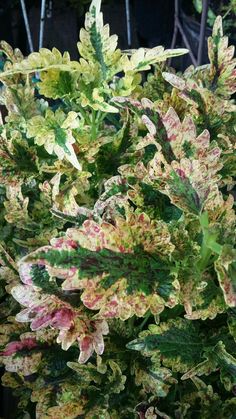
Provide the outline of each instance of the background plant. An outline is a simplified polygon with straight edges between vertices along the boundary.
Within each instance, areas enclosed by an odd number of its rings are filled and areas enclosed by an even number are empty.
[[[223,26],[225,31],[230,35],[232,39],[235,39],[235,25],[234,25],[236,13],[236,4],[235,0],[230,0],[224,1],[226,0],[216,1],[212,0],[209,4],[208,17],[207,23],[212,28],[217,15],[221,15],[223,18]],[[194,0],[194,7],[199,15],[202,11],[202,0]]]
[[[221,18],[217,18],[209,45],[210,64],[196,69],[191,67],[182,76],[162,63],[170,56],[182,54],[184,50],[166,51],[161,47],[124,53],[116,49],[117,38],[109,35],[109,27],[103,25],[99,1],[93,1],[80,37],[79,49],[82,59],[73,63],[68,55],[44,49],[24,59],[18,50],[14,51],[6,44],[1,44],[8,61],[1,76],[3,83],[2,100],[9,112],[1,128],[1,271],[2,313],[1,328],[2,361],[6,369],[2,382],[20,397],[19,415],[29,412],[32,418],[159,418],[233,418],[235,410],[235,371],[236,367],[235,330],[235,214],[233,194],[235,179],[235,105],[231,97],[236,92],[234,51],[223,36]],[[140,73],[153,65],[156,69],[142,86]]]

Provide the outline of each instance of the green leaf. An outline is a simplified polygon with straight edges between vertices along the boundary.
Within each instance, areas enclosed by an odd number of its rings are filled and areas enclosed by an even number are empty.
[[[236,310],[233,308],[228,310],[228,325],[230,333],[233,337],[236,343]]]
[[[135,368],[135,381],[136,385],[141,386],[145,393],[153,395],[159,397],[166,397],[172,385],[177,383],[176,379],[172,377],[172,374],[170,370],[166,368],[160,366],[157,362],[153,362],[151,366],[147,366],[136,365]]]
[[[227,391],[231,391],[232,389],[236,384],[236,358],[234,357],[226,351],[225,346],[223,342],[219,342],[216,346],[214,354],[218,362],[218,366],[220,367],[220,372],[221,380],[223,383]]]
[[[236,307],[236,249],[235,249],[228,245],[224,245],[221,256],[216,260],[215,264],[215,268],[217,272],[218,280],[221,288],[223,292],[226,304],[230,307]]]
[[[160,326],[150,325],[148,331],[141,334],[144,336],[131,342],[127,346],[128,348],[150,354],[158,354],[163,363],[167,367],[171,367],[173,371],[178,371],[183,372],[188,370],[189,366],[194,365],[200,362],[204,347],[204,343],[199,335],[198,325],[190,321],[178,318],[180,319],[169,320],[167,323],[161,323]]]
[[[8,70],[0,74],[0,78],[4,81],[4,78],[18,73],[26,74],[54,69],[62,71],[78,71],[78,63],[75,61],[71,61],[68,51],[62,55],[56,48],[53,48],[52,51],[43,47],[39,52],[35,52],[31,53],[28,57],[20,62],[13,63]]]
[[[60,99],[74,94],[76,87],[76,76],[70,72],[66,71],[54,70],[48,70],[41,73],[40,77],[40,81],[38,84],[40,94],[48,98],[56,99]]]
[[[236,63],[234,57],[234,47],[232,46],[228,47],[228,37],[224,36],[223,37],[222,17],[218,16],[215,21],[213,28],[212,36],[208,40],[208,53],[211,65],[212,88],[216,93],[225,97],[233,94],[236,90],[235,73],[235,69]]]
[[[219,341],[216,346],[206,351],[206,355],[207,359],[185,374],[181,377],[183,381],[184,380],[198,376],[206,375],[213,371],[216,371],[218,367],[220,370],[220,376],[221,380],[225,387],[227,391],[231,391],[234,386],[235,386],[236,382],[236,359],[232,355],[228,353],[223,342]]]
[[[100,13],[99,7],[95,8],[97,7],[92,3],[90,7],[90,11],[91,15],[94,19],[94,21],[91,26],[90,31],[90,36],[92,47],[93,47],[95,52],[95,56],[101,67],[102,75],[103,75],[103,79],[107,79],[106,78],[107,67],[104,60],[103,51],[102,38],[100,33],[97,29],[96,21],[97,13]]]
[[[200,214],[203,207],[204,202],[202,201],[197,192],[193,187],[191,184],[190,180],[187,178],[182,177],[176,173],[177,172],[172,171],[171,176],[169,183],[170,190],[175,196],[179,201],[183,201],[184,205],[188,208],[189,211],[195,214]]]
[[[65,158],[77,169],[81,171],[81,166],[78,160],[72,145],[76,142],[73,136],[72,129],[79,127],[78,115],[71,111],[66,116],[60,108],[54,113],[51,109],[47,109],[44,117],[40,115],[35,116],[28,121],[27,126],[27,138],[33,138],[35,143],[40,146],[43,146],[49,154],[55,154],[61,160]]]
[[[111,317],[129,318],[135,313],[141,317],[149,308],[156,313],[162,311],[165,305],[173,307],[177,302],[178,285],[172,273],[172,265],[169,260],[169,253],[173,250],[167,225],[161,222],[153,225],[145,214],[137,215],[133,214],[128,221],[117,217],[116,226],[106,223],[99,225],[87,219],[80,229],[74,229],[68,230],[68,235],[54,240],[52,246],[48,246],[30,254],[23,261],[22,274],[24,278],[24,271],[28,272],[28,264],[44,265],[52,276],[66,279],[62,286],[64,290],[84,289],[81,300],[90,309],[100,309],[100,315]],[[116,300],[115,305],[113,301],[114,296]],[[155,231],[159,231],[157,237]]]

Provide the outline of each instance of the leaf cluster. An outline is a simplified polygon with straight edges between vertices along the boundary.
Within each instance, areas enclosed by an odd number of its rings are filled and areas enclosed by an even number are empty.
[[[44,49],[25,58],[5,43],[0,44],[7,61],[0,77],[2,83],[1,100],[8,110],[0,129],[0,325],[1,362],[4,366],[3,385],[12,388],[19,401],[19,417],[55,418],[118,419],[144,418],[233,419],[236,412],[235,396],[236,376],[236,291],[235,202],[235,104],[233,96],[236,91],[234,49],[228,46],[228,39],[223,34],[221,17],[217,18],[209,42],[209,64],[198,68],[191,67],[180,75],[166,65],[166,58],[187,52],[183,50],[165,50],[161,47],[124,52],[117,49],[117,37],[109,34],[109,25],[104,25],[99,0],[93,0],[80,35],[79,49],[81,57],[78,62],[71,61],[68,54]],[[142,71],[151,70],[146,82],[142,83]]]

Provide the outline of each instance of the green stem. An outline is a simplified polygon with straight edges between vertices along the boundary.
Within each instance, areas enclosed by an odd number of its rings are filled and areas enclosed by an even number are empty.
[[[135,318],[135,316],[131,317],[128,321],[128,328],[130,335],[132,335],[134,326]]]
[[[84,108],[81,107],[83,106],[77,105],[79,109],[79,111],[84,119],[86,124],[90,125],[88,124],[90,124],[90,120],[89,120],[86,112]]]
[[[207,266],[212,254],[212,251],[208,244],[209,240],[209,223],[208,214],[209,213],[206,212],[202,213],[199,220],[202,232],[203,240],[202,238],[201,253],[201,258],[197,265],[200,273],[204,272]]]
[[[108,113],[103,112],[105,113],[102,113],[99,119],[99,123],[100,123],[106,118],[107,114]]]
[[[202,246],[202,250],[201,254],[202,256],[200,261],[199,262],[198,267],[200,272],[204,272],[204,271],[206,268],[211,257],[212,253],[211,249],[206,246],[204,242]]]
[[[151,312],[148,312],[144,318],[144,319],[140,325],[139,328],[141,331],[149,319],[151,315]]]
[[[232,9],[232,5],[226,12],[223,16],[222,19],[224,20],[227,16],[230,12],[231,14]]]
[[[96,120],[97,132],[99,132],[100,128],[100,126],[102,122],[105,118],[107,115],[107,113],[99,111],[97,113]]]
[[[101,116],[101,111],[97,111],[96,117],[96,121],[99,125]]]
[[[91,121],[91,139],[94,140],[96,139],[97,135],[97,127],[96,112],[93,108],[92,110]]]

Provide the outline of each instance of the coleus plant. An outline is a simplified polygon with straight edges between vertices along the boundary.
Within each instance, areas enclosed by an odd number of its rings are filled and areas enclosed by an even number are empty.
[[[18,50],[14,51],[6,44],[1,44],[7,60],[4,71],[0,76],[3,83],[2,100],[9,112],[1,127],[0,175],[1,191],[1,336],[1,359],[6,371],[2,379],[3,385],[12,388],[19,400],[19,418],[27,412],[31,418],[142,418],[233,418],[236,411],[236,293],[235,289],[236,267],[234,190],[235,168],[235,107],[232,96],[236,90],[234,52],[222,33],[221,19],[217,18],[209,45],[210,64],[196,69],[190,68],[181,76],[165,66],[166,58],[187,52],[183,50],[166,51],[162,48],[122,52],[116,49],[117,37],[109,35],[109,27],[103,24],[99,1],[94,0],[86,17],[85,27],[80,34],[79,50],[81,57],[78,62],[71,61],[69,55],[44,49],[24,59]],[[156,69],[142,86],[141,73],[153,65]]]

